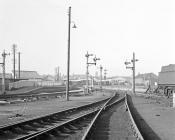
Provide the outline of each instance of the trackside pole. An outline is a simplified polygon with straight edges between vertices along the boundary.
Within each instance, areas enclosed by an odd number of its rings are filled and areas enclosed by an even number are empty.
[[[175,90],[173,90],[173,107],[175,107]]]

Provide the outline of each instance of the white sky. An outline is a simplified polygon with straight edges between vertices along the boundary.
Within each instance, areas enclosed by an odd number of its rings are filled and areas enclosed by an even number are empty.
[[[172,0],[94,0],[0,0],[0,54],[4,49],[8,52],[11,52],[13,43],[17,44],[17,50],[21,52],[21,69],[26,70],[35,70],[42,74],[53,74],[55,66],[59,66],[62,73],[66,74],[67,50],[68,15],[67,14],[69,5],[72,5],[72,20],[77,23],[78,29],[71,29],[71,68],[70,73],[79,73],[83,74],[86,70],[86,60],[85,55],[86,51],[95,54],[102,59],[97,63],[103,65],[108,71],[108,75],[131,75],[131,71],[125,69],[124,61],[132,58],[133,50],[136,54],[136,57],[140,60],[136,64],[136,73],[141,72],[139,73],[153,72],[157,74],[160,70],[162,65],[175,64],[175,2]],[[12,68],[12,55],[7,57],[6,66],[7,72],[11,72]],[[91,65],[90,70],[91,74],[95,73],[96,68]]]

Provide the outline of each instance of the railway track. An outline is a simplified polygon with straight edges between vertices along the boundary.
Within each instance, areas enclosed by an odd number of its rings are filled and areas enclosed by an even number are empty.
[[[76,107],[62,111],[53,113],[52,114],[48,114],[44,116],[41,116],[26,120],[20,121],[2,126],[1,128],[0,126],[0,140],[5,140],[10,139],[8,140],[16,139],[14,140],[21,139],[26,139],[26,137],[37,133],[40,131],[44,130],[58,124],[62,124],[62,123],[72,119],[73,118],[74,118],[81,115],[82,114],[89,112],[93,110],[101,108],[104,103],[108,100],[108,98],[106,99],[85,105]]]
[[[141,134],[139,129],[138,129],[131,112],[130,107],[129,108],[127,97],[128,99],[127,95],[123,98],[121,98],[111,104],[107,105],[105,109],[105,110],[102,111],[100,115],[97,116],[96,120],[91,124],[86,132],[83,137],[82,140],[104,140],[109,139],[109,140],[113,139],[122,140],[144,140],[143,136]]]
[[[104,129],[102,132],[102,126],[98,127],[99,124],[105,124],[106,120],[107,119],[101,119],[104,114],[109,114],[110,110],[118,108],[124,112],[128,111],[127,112],[129,117],[130,130],[132,130],[132,136],[125,138],[128,139],[132,138],[134,139],[143,140],[143,138],[139,130],[136,125],[127,101],[127,95],[124,97],[120,97],[120,99],[118,95],[116,95],[112,97],[101,101],[76,108],[74,108],[60,112],[52,114],[42,117],[40,117],[26,121],[20,122],[6,126],[0,128],[0,139],[3,140],[25,140],[54,140],[58,139],[75,140],[79,139],[83,140],[92,139],[98,139],[99,131],[101,134],[99,135],[104,136]],[[118,135],[122,135],[119,132]],[[121,120],[122,116],[120,116]]]

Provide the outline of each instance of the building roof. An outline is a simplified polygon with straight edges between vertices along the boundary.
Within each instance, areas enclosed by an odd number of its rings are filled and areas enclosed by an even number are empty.
[[[158,76],[156,74],[152,73],[145,73],[143,74],[139,74],[135,77],[138,78],[142,78],[146,80],[154,79],[158,79]]]
[[[175,71],[175,64],[170,64],[166,66],[162,66],[161,71],[162,72],[166,72]]]
[[[42,79],[42,77],[35,71],[20,71],[20,79]],[[19,76],[19,74],[17,70],[15,74],[16,76],[17,79]]]

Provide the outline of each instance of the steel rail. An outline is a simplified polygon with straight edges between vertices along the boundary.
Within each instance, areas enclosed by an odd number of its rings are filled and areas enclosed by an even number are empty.
[[[38,132],[35,134],[30,135],[26,136],[27,138],[25,140],[30,140],[34,139],[39,136],[40,136],[45,133],[49,133],[48,132],[63,126],[69,124],[73,123],[73,122],[83,118],[92,114],[100,110],[101,109],[96,109],[92,111],[81,115],[74,118],[72,118],[72,119],[62,123],[62,124],[55,125],[52,127],[46,129],[42,131]],[[24,139],[15,139],[18,140],[22,140]]]
[[[140,140],[144,140],[143,136],[142,135],[137,126],[137,125],[134,120],[131,110],[128,104],[128,94],[125,94],[125,100],[126,108],[128,111],[131,121],[136,133],[136,137]]]
[[[87,117],[92,114],[97,113],[93,116],[95,116],[90,123],[90,125],[88,127],[87,131],[84,133],[87,133],[87,135],[90,129],[94,123],[95,121],[103,110],[107,107],[109,107],[115,104],[116,103],[118,103],[122,101],[125,101],[125,97],[119,98],[121,99],[116,100],[117,97],[118,99],[118,96],[114,96],[112,97],[106,101],[104,105],[100,108],[102,109],[96,109],[90,112],[84,114],[80,116],[78,116],[72,119],[62,123],[63,124],[54,125],[54,126],[41,131],[36,133],[37,134],[32,135],[34,134],[29,135],[25,137],[25,140],[29,140],[42,139],[42,135],[49,134],[47,133],[51,134],[55,131],[53,130],[60,128],[69,124],[70,125],[74,123],[72,122],[76,122],[76,121],[81,119],[85,117]],[[22,139],[15,139],[18,140],[24,140]],[[83,135],[83,136],[84,137],[86,134]]]
[[[46,115],[38,116],[33,118],[27,119],[21,121],[13,122],[15,123],[10,123],[6,125],[0,126],[0,131],[5,130],[7,128],[8,130],[8,127],[13,127],[13,126],[21,124],[27,122],[33,121],[37,121],[39,119],[43,118],[43,119],[48,117],[62,113],[68,112],[72,112],[73,110],[80,109],[81,108],[90,106],[94,104],[98,104],[99,103],[107,100],[108,99],[110,99],[108,98],[106,99],[100,100],[101,101],[96,101],[92,103],[90,103],[83,105],[74,107],[67,109],[52,113]]]
[[[95,123],[95,122],[100,115],[100,113],[108,107],[109,107],[115,104],[121,102],[119,101],[124,101],[125,99],[125,97],[123,97],[111,103],[109,102],[113,99],[112,98],[108,100],[100,110],[98,113],[91,122],[91,123],[87,129],[81,140],[85,140],[88,136],[88,134],[89,134],[92,127]]]
[[[95,113],[97,112],[97,115],[102,108],[104,108],[104,106],[114,97],[110,97],[112,98],[109,98],[101,108],[101,109],[98,108],[99,109],[92,110],[92,111],[81,115],[74,118],[72,118],[72,119],[62,123],[63,124],[59,124],[52,126],[54,127],[46,128],[45,130],[41,130],[41,131],[34,134],[29,135],[25,137],[25,140],[30,140],[37,139],[37,137],[39,137],[44,134],[49,133],[49,132],[59,128],[65,125],[70,124],[85,117]],[[18,139],[15,140],[24,140],[20,138]]]
[[[125,100],[125,96],[123,97],[122,97],[109,104],[107,104],[105,108],[109,107],[124,100]]]
[[[109,99],[108,97],[107,99],[105,99],[91,103],[89,103],[85,105],[74,107],[70,109],[68,109],[54,113],[49,114],[42,116],[37,117],[26,120],[21,121],[17,122],[2,126],[0,129],[0,133],[1,132],[8,130],[14,129],[16,127],[26,125],[29,123],[33,123],[38,121],[42,119],[46,119],[52,117],[53,117],[59,114],[60,115],[66,113],[75,111],[76,113],[76,110],[85,108],[87,109],[89,107],[93,106],[97,104],[97,105],[102,103]]]

